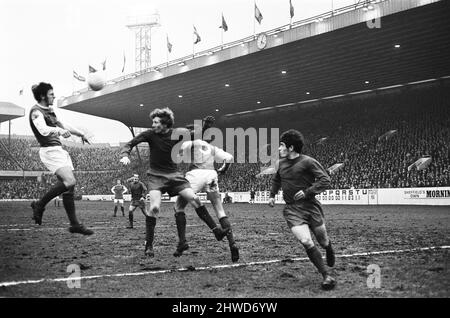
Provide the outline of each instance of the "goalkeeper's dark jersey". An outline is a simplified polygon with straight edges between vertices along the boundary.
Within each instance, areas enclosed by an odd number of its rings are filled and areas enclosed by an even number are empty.
[[[131,196],[133,201],[140,200],[143,196],[144,198],[146,191],[147,193],[147,189],[146,187],[142,182],[138,181],[137,183],[133,182],[129,184]]]

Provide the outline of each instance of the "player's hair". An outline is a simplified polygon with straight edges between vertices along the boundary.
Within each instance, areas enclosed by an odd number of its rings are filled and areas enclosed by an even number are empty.
[[[286,146],[288,148],[291,146],[293,146],[295,152],[300,153],[301,153],[303,148],[304,142],[304,137],[299,131],[292,129],[283,133],[280,138],[280,142],[283,142]]]
[[[172,128],[174,124],[174,115],[172,111],[172,110],[167,107],[161,109],[158,108],[152,111],[149,116],[152,120],[156,117],[160,117],[161,123],[167,126],[167,128]]]
[[[31,89],[32,89],[33,95],[36,101],[39,102],[41,101],[42,97],[46,97],[49,90],[52,90],[53,88],[51,84],[43,82],[38,83],[40,84],[33,85]]]

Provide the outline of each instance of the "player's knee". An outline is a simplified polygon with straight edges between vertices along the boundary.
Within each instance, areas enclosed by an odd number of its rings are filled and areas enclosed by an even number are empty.
[[[69,189],[73,187],[75,187],[76,183],[76,179],[73,177],[70,177],[66,178],[64,182],[65,186]]]
[[[326,248],[328,246],[329,242],[328,238],[326,237],[320,237],[322,238],[317,238],[318,243],[319,243],[322,248]]]
[[[302,238],[301,237],[300,242],[306,249],[312,248],[314,245],[314,243],[312,239],[310,238]]]
[[[201,206],[201,202],[199,197],[196,195],[194,195],[190,202],[195,207]]]
[[[151,214],[156,215],[159,213],[160,209],[158,206],[150,206],[150,210],[149,208]]]

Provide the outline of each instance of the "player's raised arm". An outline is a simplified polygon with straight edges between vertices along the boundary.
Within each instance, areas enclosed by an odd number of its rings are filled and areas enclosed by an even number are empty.
[[[120,162],[125,165],[128,165],[130,162],[129,157],[132,149],[137,145],[143,142],[147,142],[150,143],[151,141],[150,135],[152,134],[152,130],[148,130],[141,133],[135,137],[123,146],[120,152],[120,156],[121,156]]]
[[[306,197],[311,197],[318,194],[322,193],[324,190],[328,189],[331,185],[331,179],[321,164],[315,159],[311,158],[309,161],[310,170],[313,174],[315,178],[315,182],[308,188],[304,192]]]
[[[87,140],[85,137],[85,133],[80,130],[74,127],[67,123],[64,123],[60,121],[58,121],[58,124],[64,129],[68,131],[72,134],[80,137],[83,139]]]
[[[214,158],[216,162],[223,162],[222,166],[216,170],[220,174],[225,174],[228,169],[233,161],[234,157],[229,153],[217,147],[214,147]]]

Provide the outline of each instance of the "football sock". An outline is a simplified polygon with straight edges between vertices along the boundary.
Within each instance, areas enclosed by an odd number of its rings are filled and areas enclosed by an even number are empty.
[[[43,208],[54,198],[67,191],[69,190],[67,188],[62,181],[57,181],[49,190],[38,202],[39,205]]]
[[[114,211],[114,215],[116,215],[117,211],[117,206],[115,206]]]
[[[133,227],[133,212],[131,211],[129,211],[129,221],[130,227]]]
[[[312,263],[313,263],[318,270],[323,276],[324,278],[327,274],[327,272],[323,261],[321,252],[319,250],[316,246],[312,246],[314,247],[308,248],[306,250],[307,254]]]
[[[124,215],[124,207],[122,205],[121,208],[122,215]]]
[[[207,210],[205,206],[200,206],[200,207],[195,209],[196,212],[200,219],[204,221],[208,226],[211,230],[217,227],[216,223],[215,222]]]
[[[156,222],[156,218],[154,217],[152,217],[146,216],[146,249],[147,247],[151,247],[153,246],[154,234]]]
[[[219,221],[223,229],[226,230],[228,229],[227,239],[228,239],[230,245],[234,244],[235,243],[231,227],[231,224],[227,216],[220,218]]]
[[[332,245],[331,240],[329,240],[329,244],[323,248],[325,249],[325,250],[330,252],[334,252],[333,249]]]
[[[75,211],[74,196],[74,186],[70,188],[68,192],[63,193],[62,198],[63,196],[63,204],[65,209],[71,225],[78,225],[79,223],[77,219]]]
[[[186,230],[186,217],[184,212],[176,212],[175,215],[175,217],[177,229],[178,234],[179,242],[185,242],[186,240],[186,234],[185,236]]]

